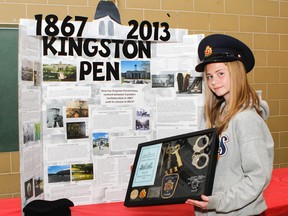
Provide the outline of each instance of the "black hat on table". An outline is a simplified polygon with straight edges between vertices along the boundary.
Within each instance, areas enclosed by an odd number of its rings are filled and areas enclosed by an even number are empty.
[[[74,203],[70,200],[66,198],[61,198],[63,199],[51,200],[34,200],[30,202],[23,208],[24,216],[71,216],[71,212],[70,207],[74,206]]]
[[[239,40],[233,37],[227,35],[221,34],[214,34],[206,37],[202,39],[198,47],[198,55],[201,62],[194,69],[199,72],[203,72],[206,64],[217,62],[229,62],[238,60],[243,63],[247,73],[253,69],[255,62],[254,56],[252,52],[248,46]]]

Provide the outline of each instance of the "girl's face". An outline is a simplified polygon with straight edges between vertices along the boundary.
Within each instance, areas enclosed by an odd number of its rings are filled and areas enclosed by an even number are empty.
[[[206,65],[206,69],[205,74],[207,79],[207,83],[210,90],[214,92],[217,96],[222,97],[220,96],[224,97],[224,98],[227,103],[229,101],[230,91],[230,74],[228,70],[228,68],[225,63],[219,62],[215,62],[217,63],[211,63]]]

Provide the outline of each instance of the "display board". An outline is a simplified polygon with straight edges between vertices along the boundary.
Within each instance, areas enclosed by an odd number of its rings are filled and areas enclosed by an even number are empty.
[[[78,16],[72,17],[68,16],[61,20],[55,15],[51,14],[46,16],[39,14],[33,19],[20,20],[19,31],[19,132],[21,159],[21,190],[23,205],[35,199],[55,200],[61,198],[69,198],[76,205],[120,201],[124,201],[131,172],[130,167],[134,160],[138,144],[152,140],[199,130],[199,110],[203,102],[202,81],[202,74],[195,71],[195,66],[198,62],[197,47],[203,35],[188,35],[188,29],[172,29],[167,22],[129,21],[128,25],[122,25],[114,21],[108,15],[88,23],[87,18]]]
[[[0,90],[1,97],[0,110],[0,117],[1,121],[0,126],[0,152],[6,152],[17,151],[19,150],[18,135],[18,83],[17,77],[18,71],[18,28],[12,28],[2,27],[0,26]]]

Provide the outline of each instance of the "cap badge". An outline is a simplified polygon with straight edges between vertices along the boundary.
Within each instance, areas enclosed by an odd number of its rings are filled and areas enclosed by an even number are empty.
[[[208,46],[207,45],[204,52],[205,56],[206,57],[210,57],[208,56],[212,55],[212,47]]]

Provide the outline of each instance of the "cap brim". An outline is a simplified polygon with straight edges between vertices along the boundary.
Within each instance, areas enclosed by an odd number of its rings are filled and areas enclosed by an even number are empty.
[[[222,58],[216,57],[218,58],[214,59],[213,58],[205,60],[197,65],[195,68],[196,71],[199,72],[204,72],[205,67],[207,64],[219,62],[229,62],[239,60],[238,58],[231,56],[229,57]]]

